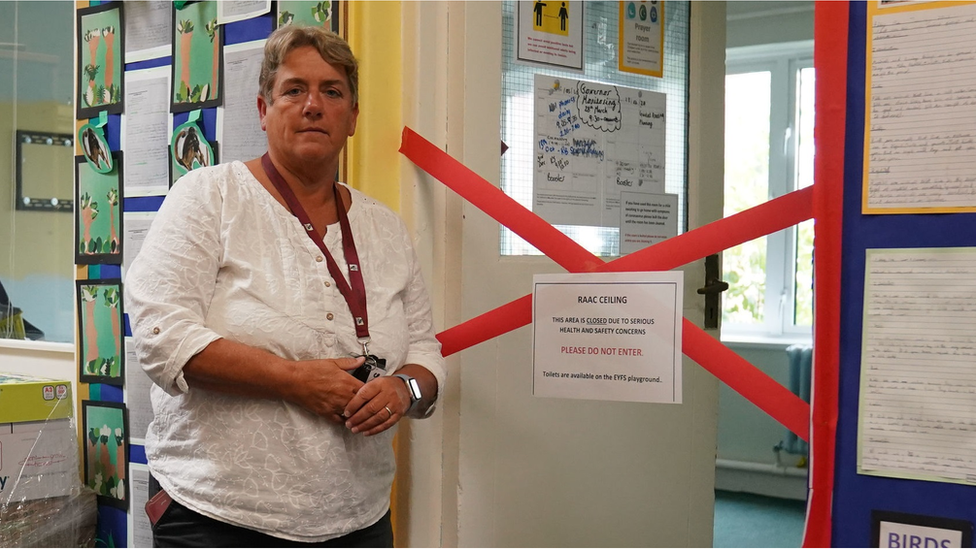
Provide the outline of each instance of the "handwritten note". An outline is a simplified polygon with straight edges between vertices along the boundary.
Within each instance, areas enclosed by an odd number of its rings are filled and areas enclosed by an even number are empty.
[[[619,227],[621,192],[663,193],[665,188],[665,154],[666,94],[644,90],[537,74],[535,78],[533,211],[551,223],[557,224]]]
[[[972,367],[976,359],[976,248],[902,249],[868,250],[867,255],[861,365],[858,471],[865,474],[976,484],[976,370]]]
[[[868,107],[866,111],[864,179],[866,190],[864,213],[901,213],[947,211],[976,211],[976,124],[976,44],[971,40],[976,33],[976,5],[956,5],[916,11],[897,12],[892,8],[873,14],[868,41]]]

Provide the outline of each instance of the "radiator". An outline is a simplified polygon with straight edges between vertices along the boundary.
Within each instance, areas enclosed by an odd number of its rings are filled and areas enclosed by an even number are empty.
[[[786,348],[789,368],[789,376],[788,389],[807,403],[810,403],[812,372],[812,358],[813,350],[811,345],[792,345]],[[784,439],[775,447],[777,454],[782,451],[795,455],[808,456],[808,443],[787,429]]]

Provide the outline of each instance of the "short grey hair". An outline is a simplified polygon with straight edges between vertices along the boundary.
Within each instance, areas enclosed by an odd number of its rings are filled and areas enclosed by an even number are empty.
[[[272,93],[278,69],[292,50],[306,46],[313,46],[326,62],[343,68],[347,78],[354,105],[358,103],[358,63],[348,43],[336,34],[322,27],[290,24],[278,28],[270,34],[264,48],[264,55],[259,78],[259,93],[269,104],[273,103]]]

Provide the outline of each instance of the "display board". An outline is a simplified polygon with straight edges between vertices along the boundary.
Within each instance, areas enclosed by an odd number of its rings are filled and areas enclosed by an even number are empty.
[[[152,539],[143,509],[149,491],[144,441],[152,413],[148,400],[149,382],[130,349],[131,330],[122,299],[126,269],[138,253],[149,226],[172,184],[188,171],[220,162],[251,159],[264,151],[266,141],[258,123],[255,101],[263,41],[277,26],[291,24],[322,25],[340,33],[344,3],[305,1],[271,2],[179,2],[149,1],[77,3],[76,57],[77,70],[76,95],[78,140],[75,153],[76,229],[74,256],[77,267],[76,301],[79,314],[78,373],[88,392],[85,411],[94,428],[111,427],[109,435],[95,437],[85,449],[93,453],[102,445],[110,449],[108,465],[91,459],[82,481],[100,491],[96,546],[113,547],[150,547]],[[226,137],[229,146],[221,148],[220,139]]]
[[[832,546],[950,547],[972,542],[976,476],[969,471],[976,447],[976,411],[971,394],[976,391],[969,377],[976,340],[967,329],[972,279],[967,261],[976,243],[968,180],[973,175],[963,167],[972,157],[967,129],[976,118],[976,103],[968,90],[976,89],[976,59],[970,46],[960,44],[976,14],[974,4],[942,2],[852,2],[841,7],[849,15],[846,31],[835,19],[817,16],[817,40],[847,40],[846,58],[833,58],[834,65],[846,65],[846,79],[832,83],[846,94],[846,128],[839,133],[819,136],[844,140],[844,154],[823,160],[843,167],[843,185],[824,199],[842,206],[842,214],[830,223],[842,228],[839,264],[838,363],[817,360],[816,393],[830,391],[831,367],[837,368],[835,403],[828,394],[814,403],[814,487],[819,475],[830,475],[831,499],[810,513],[830,516]],[[836,452],[817,454],[817,427],[836,421]],[[818,80],[829,71],[818,61]],[[818,125],[823,105],[818,87]],[[806,544],[818,544],[809,535]]]

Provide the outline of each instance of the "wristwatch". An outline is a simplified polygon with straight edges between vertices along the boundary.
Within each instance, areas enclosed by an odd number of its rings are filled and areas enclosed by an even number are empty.
[[[417,418],[424,419],[428,417],[433,413],[435,407],[432,403],[424,412],[419,412],[418,408],[423,397],[419,382],[414,378],[405,374],[394,374],[394,376],[403,380],[407,388],[410,395],[411,403],[404,415]]]

